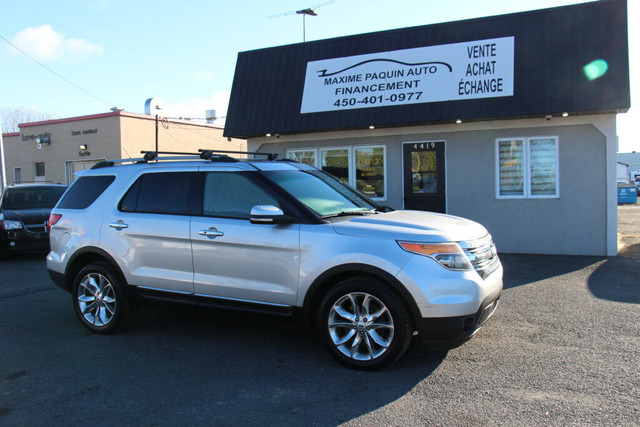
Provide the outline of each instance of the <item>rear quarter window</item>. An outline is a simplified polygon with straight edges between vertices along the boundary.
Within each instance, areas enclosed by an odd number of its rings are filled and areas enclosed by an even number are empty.
[[[115,180],[115,176],[81,176],[75,181],[62,198],[58,204],[58,208],[69,209],[84,209],[90,206],[109,186]]]

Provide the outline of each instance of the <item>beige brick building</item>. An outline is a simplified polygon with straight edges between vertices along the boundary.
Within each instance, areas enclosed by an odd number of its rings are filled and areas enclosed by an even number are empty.
[[[71,184],[75,172],[89,168],[97,162],[108,159],[130,158],[141,157],[140,151],[145,150],[149,151],[157,149],[161,151],[197,152],[199,148],[218,150],[246,151],[246,141],[239,139],[230,140],[222,136],[223,128],[207,123],[159,118],[156,131],[156,116],[145,115],[120,111],[101,114],[20,124],[20,133],[3,133],[4,159],[4,175],[2,179],[3,186],[10,183],[36,181],[48,181]]]

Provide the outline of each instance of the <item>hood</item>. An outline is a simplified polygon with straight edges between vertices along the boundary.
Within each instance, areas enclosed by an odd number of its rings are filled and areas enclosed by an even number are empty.
[[[33,208],[29,209],[26,208],[22,209],[6,209],[2,211],[2,215],[5,220],[17,220],[21,221],[26,224],[30,224],[43,223],[48,219],[52,208]]]
[[[364,216],[343,217],[341,221],[332,222],[332,226],[338,234],[362,237],[376,238],[434,243],[470,240],[481,238],[488,234],[487,230],[479,223],[459,217],[431,212],[402,210],[385,213],[381,213]]]

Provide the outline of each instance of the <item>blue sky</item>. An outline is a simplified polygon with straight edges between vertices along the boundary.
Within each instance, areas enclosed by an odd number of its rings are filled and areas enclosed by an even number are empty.
[[[2,2],[0,35],[55,72],[84,90],[79,90],[28,58],[0,39],[0,107],[26,107],[61,118],[105,112],[115,105],[142,114],[146,98],[157,97],[164,102],[166,116],[203,117],[205,109],[216,109],[220,117],[225,114],[238,52],[255,49],[302,42],[302,16],[284,13],[318,5],[316,17],[306,17],[306,40],[313,40],[558,6],[583,2],[568,0],[449,0],[336,0],[328,5],[326,0],[219,1],[215,0],[137,0],[36,0],[24,2]],[[639,128],[640,116],[633,108],[617,120],[621,151],[640,150]],[[640,69],[632,52],[639,49],[638,30],[630,24],[632,105],[637,105],[640,100],[634,70]],[[640,0],[629,0],[629,21],[638,23]]]

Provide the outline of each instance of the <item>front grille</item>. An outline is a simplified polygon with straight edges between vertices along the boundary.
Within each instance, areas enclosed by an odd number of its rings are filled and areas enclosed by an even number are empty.
[[[459,244],[469,259],[474,268],[483,279],[487,277],[499,268],[500,263],[495,246],[492,241],[491,235],[487,234],[483,238],[471,241],[467,241],[459,242]]]
[[[25,222],[24,227],[28,232],[35,233],[41,233],[46,231],[46,227],[47,223],[45,220],[45,222],[26,224]]]

